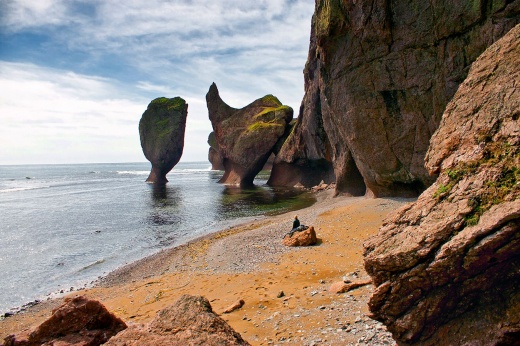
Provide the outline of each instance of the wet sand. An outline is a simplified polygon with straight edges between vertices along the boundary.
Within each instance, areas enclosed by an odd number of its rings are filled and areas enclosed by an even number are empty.
[[[368,318],[367,302],[373,289],[371,284],[339,295],[328,291],[332,283],[347,279],[354,281],[369,278],[363,267],[362,253],[364,240],[377,232],[386,214],[413,200],[407,199],[377,199],[342,197],[332,198],[330,190],[318,194],[318,202],[310,207],[296,212],[264,218],[197,239],[185,245],[166,250],[117,270],[98,282],[95,287],[71,293],[67,296],[83,295],[100,301],[110,310],[129,324],[149,322],[159,310],[175,301],[183,294],[202,295],[208,298],[215,312],[219,314],[252,345],[349,345],[353,344],[390,345],[394,343],[383,325]],[[50,316],[52,308],[60,304],[63,298],[43,302],[23,312],[0,321],[0,338],[38,324]],[[315,226],[319,241],[316,246],[301,248],[287,248],[281,245],[281,239],[290,230],[295,213],[303,224]],[[246,302],[242,308],[228,314],[221,313],[240,298]]]

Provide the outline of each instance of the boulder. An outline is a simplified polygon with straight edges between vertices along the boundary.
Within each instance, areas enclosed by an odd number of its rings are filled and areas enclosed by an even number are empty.
[[[158,312],[154,320],[149,325],[133,325],[121,333],[111,339],[104,345],[111,346],[156,345],[169,345],[173,346],[196,345],[204,346],[221,345],[250,345],[221,318],[214,313],[208,300],[201,296],[194,296],[184,295],[172,305]]]
[[[373,196],[416,196],[433,183],[436,177],[429,175],[423,164],[431,136],[437,128],[446,106],[467,74],[470,65],[483,51],[520,21],[520,1],[451,0],[412,2],[408,0],[345,1],[337,0],[317,0],[312,25],[308,58],[304,71],[305,93],[295,127],[277,156],[269,184],[291,186],[301,183],[306,187],[315,186],[322,178],[326,183],[337,182],[336,193]]]
[[[225,173],[220,182],[229,185],[252,186],[254,178],[258,174],[277,147],[278,142],[287,135],[293,115],[292,108],[285,106],[274,96],[268,95],[255,101],[242,109],[236,109],[229,106],[220,98],[217,87],[213,82],[206,96],[209,115],[215,135],[218,153],[222,156]]]
[[[283,245],[291,247],[302,246],[307,246],[316,245],[317,241],[316,233],[313,226],[312,226],[307,229],[303,231],[296,232],[291,236],[285,236],[282,241]]]
[[[70,299],[66,299],[64,304],[53,311],[51,317],[33,330],[15,335],[11,335],[4,340],[4,346],[14,346],[18,345],[22,346],[53,345],[67,346],[68,345],[95,346],[103,344],[110,338],[127,327],[123,321],[112,314],[99,302],[94,300],[90,300],[82,296]]]
[[[183,152],[185,131],[188,105],[181,97],[169,98],[161,97],[151,101],[141,118],[139,125],[139,131],[142,149],[145,156],[152,164],[152,168],[149,176],[146,181],[153,183],[164,183],[168,182],[166,175],[179,161]]]
[[[511,345],[520,338],[520,230],[520,24],[505,36],[487,49],[473,64],[466,79],[460,87],[444,113],[440,126],[433,136],[426,157],[426,166],[432,174],[440,174],[436,182],[421,195],[416,202],[405,206],[386,219],[377,236],[365,241],[364,266],[372,277],[376,287],[368,305],[374,318],[384,323],[401,345]]]

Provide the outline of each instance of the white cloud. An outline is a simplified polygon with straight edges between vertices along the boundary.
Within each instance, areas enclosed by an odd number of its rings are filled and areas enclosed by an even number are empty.
[[[205,160],[207,156],[207,136],[211,130],[204,97],[212,82],[217,82],[223,100],[234,107],[241,107],[266,94],[273,94],[297,111],[303,96],[303,69],[307,56],[311,17],[314,5],[313,0],[222,0],[218,1],[200,0],[39,0],[7,0],[0,3],[0,29],[7,33],[35,32],[46,37],[45,44],[46,52],[62,51],[60,56],[20,64],[0,62],[0,89],[10,91],[0,96],[1,133],[10,132],[9,136],[0,139],[2,147],[9,144],[30,156],[30,150],[51,143],[61,150],[59,139],[74,133],[65,146],[87,153],[87,148],[75,143],[96,138],[89,146],[105,161],[114,160],[116,150],[121,150],[120,161],[143,160],[136,125],[148,102],[158,96],[185,98],[189,105],[189,111],[183,160]],[[50,69],[44,66],[58,60],[68,66],[66,70]],[[17,155],[0,152],[0,165],[9,157],[12,162]],[[125,139],[125,145],[113,144],[116,137]],[[125,67],[118,74],[112,71],[113,65]],[[71,56],[79,56],[83,60],[66,63]],[[94,154],[80,161],[95,160]],[[30,135],[18,131],[30,129]],[[71,71],[81,67],[81,73]],[[26,136],[25,141],[19,141],[20,136]],[[124,83],[115,78],[126,78]],[[28,61],[21,57],[15,61]]]
[[[114,81],[57,70],[52,70],[29,64],[0,62],[0,88],[2,92],[0,96],[0,145],[3,149],[0,155],[0,164],[25,163],[58,163],[66,161],[72,156],[76,156],[74,162],[92,162],[99,161],[103,154],[113,157],[120,155],[119,161],[142,161],[137,126],[140,116],[146,107],[145,100],[134,100],[130,94],[125,94]],[[131,144],[124,148],[120,143]]]
[[[67,7],[66,3],[61,0],[40,0],[36,1],[30,0],[6,0],[0,4],[0,9],[2,13],[2,26],[12,31],[17,31],[29,28],[39,27],[43,25],[62,25],[66,23],[70,20],[66,15],[66,11]]]

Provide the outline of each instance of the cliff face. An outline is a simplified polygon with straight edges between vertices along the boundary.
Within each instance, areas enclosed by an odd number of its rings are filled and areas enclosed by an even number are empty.
[[[368,305],[375,318],[383,322],[401,344],[434,345],[512,345],[520,339],[520,219],[520,24],[505,36],[489,48],[472,66],[468,76],[448,105],[439,128],[433,136],[426,158],[426,165],[431,173],[439,174],[437,181],[420,196],[417,202],[404,207],[386,220],[378,235],[365,243],[365,267],[373,279],[376,289]]]
[[[182,98],[178,97],[170,99],[163,97],[151,101],[141,118],[139,125],[140,140],[144,155],[151,162],[152,166],[151,172],[146,181],[154,183],[164,183],[168,182],[166,175],[179,161],[183,152],[185,131],[188,105]]]
[[[278,99],[271,95],[267,95],[255,101],[241,109],[235,109],[227,105],[220,97],[216,85],[212,84],[206,96],[209,115],[214,131],[216,143],[216,152],[221,155],[225,172],[220,182],[229,185],[251,186],[256,176],[264,166],[272,154],[277,152],[279,143],[285,139],[290,128],[290,123],[293,117],[293,112],[292,108],[282,105]]]
[[[434,1],[381,0],[365,1],[316,0],[316,9],[313,17],[308,61],[304,71],[306,92],[296,126],[277,156],[270,184],[275,185],[293,185],[299,181],[308,187],[322,180],[336,180],[338,192],[356,195],[387,196],[416,195],[432,184],[435,178],[430,176],[424,167],[424,159],[431,136],[438,126],[445,107],[467,74],[470,65],[487,47],[501,37],[520,21],[520,0],[510,1]]]

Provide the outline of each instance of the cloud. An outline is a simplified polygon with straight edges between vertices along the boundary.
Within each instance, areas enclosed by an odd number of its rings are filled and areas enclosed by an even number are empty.
[[[157,97],[183,97],[189,104],[186,141],[184,160],[205,160],[207,156],[206,138],[211,131],[204,96],[212,82],[216,82],[223,99],[233,107],[242,107],[267,94],[273,94],[297,111],[303,96],[303,69],[307,56],[311,20],[314,4],[313,0],[250,0],[238,2],[234,0],[123,0],[6,0],[0,3],[0,33],[5,38],[28,37],[26,46],[14,43],[9,46],[9,54],[0,50],[0,60],[10,60],[1,63],[2,89],[9,88],[10,92],[1,96],[0,113],[9,117],[3,128],[28,128],[21,119],[29,117],[31,124],[39,124],[37,131],[46,131],[40,135],[51,143],[58,143],[56,137],[65,138],[73,130],[81,134],[72,139],[87,139],[95,134],[104,138],[105,151],[96,149],[100,157],[107,157],[106,150],[121,148],[111,144],[109,127],[128,142],[119,160],[142,160],[136,129],[128,125],[141,115],[149,101]],[[24,148],[29,152],[31,139]],[[4,155],[0,152],[0,165]],[[12,136],[11,145],[17,140]]]
[[[2,120],[0,124],[0,146],[5,150],[0,155],[0,164],[18,163],[59,162],[76,152],[76,162],[86,162],[99,161],[100,154],[104,153],[114,157],[110,152],[118,152],[121,160],[142,161],[137,126],[141,114],[146,107],[146,101],[142,99],[135,99],[131,93],[126,93],[118,87],[117,82],[103,78],[81,75],[71,72],[44,68],[31,64],[0,62],[0,90],[0,107]],[[126,149],[121,143],[130,144]]]

